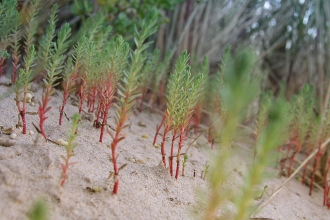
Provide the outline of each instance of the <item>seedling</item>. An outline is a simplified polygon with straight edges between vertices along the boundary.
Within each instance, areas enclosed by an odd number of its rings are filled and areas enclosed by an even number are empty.
[[[185,153],[183,157],[182,170],[182,176],[185,176],[185,172],[184,174],[185,171],[185,168],[187,164],[188,159],[188,155],[186,154]]]
[[[202,179],[205,180],[207,173],[208,175],[210,164],[209,166],[206,162],[205,167],[203,172],[203,176]]]
[[[48,54],[49,57],[47,61],[46,72],[47,73],[46,78],[44,81],[44,93],[43,91],[41,102],[39,100],[39,107],[38,112],[40,121],[39,122],[40,130],[44,138],[47,139],[47,136],[44,129],[44,123],[47,118],[46,113],[52,108],[48,105],[51,99],[53,92],[53,88],[60,82],[56,82],[60,77],[59,75],[63,67],[62,63],[63,63],[65,57],[64,54],[67,48],[68,44],[68,39],[70,35],[71,29],[68,23],[66,23],[59,32],[57,42],[53,42]],[[53,36],[49,35],[48,38],[53,38]]]
[[[59,125],[63,124],[62,123],[62,119],[64,112],[64,108],[67,102],[68,97],[71,91],[73,86],[77,79],[79,69],[82,67],[83,63],[84,48],[86,44],[87,39],[84,37],[80,38],[80,39],[75,47],[75,52],[72,57],[67,60],[63,77],[63,97],[62,104],[60,108]],[[75,60],[74,65],[72,62],[73,58]]]
[[[79,114],[75,114],[72,119],[72,127],[68,137],[67,145],[64,145],[64,147],[66,151],[66,157],[63,156],[64,163],[61,163],[62,172],[61,183],[60,183],[62,187],[63,187],[68,177],[68,172],[69,166],[76,164],[69,161],[72,156],[74,156],[73,151],[77,145],[74,142],[77,136],[76,131],[77,130],[80,118],[80,116]]]
[[[119,182],[119,170],[117,164],[117,158],[116,149],[119,142],[126,138],[121,134],[122,130],[129,126],[126,122],[131,114],[131,111],[139,94],[137,94],[137,84],[139,77],[140,72],[146,57],[143,56],[143,53],[147,48],[149,44],[143,44],[144,41],[157,30],[156,23],[157,25],[158,11],[154,8],[147,16],[143,21],[141,25],[141,29],[140,33],[136,30],[134,39],[136,46],[135,51],[131,53],[131,63],[129,67],[128,71],[124,71],[122,78],[122,84],[119,85],[118,90],[118,98],[117,96],[118,103],[114,104],[117,109],[115,119],[115,135],[113,135],[109,132],[112,137],[111,149],[112,157],[111,157],[114,169],[114,177],[115,181],[113,191],[114,194],[117,194],[118,190]]]
[[[178,178],[179,175],[181,150],[183,145],[183,141],[187,138],[185,130],[187,127],[191,118],[201,90],[201,86],[203,79],[203,74],[199,74],[195,77],[191,77],[190,68],[188,64],[189,56],[187,51],[183,51],[181,55],[178,59],[175,65],[174,72],[170,76],[168,84],[166,98],[167,98],[166,111],[163,117],[161,124],[164,124],[164,129],[161,146],[162,161],[166,168],[165,153],[165,144],[168,132],[172,129],[172,138],[170,154],[170,174],[173,175],[173,168],[174,146],[175,141],[178,137],[178,152],[176,157],[177,163],[175,178]],[[159,130],[158,126],[157,130]]]
[[[46,201],[42,199],[38,199],[40,200],[35,201],[32,206],[28,213],[28,219],[31,220],[45,220],[49,219],[49,212],[48,208],[46,204]]]
[[[18,108],[19,114],[21,116],[23,127],[23,134],[26,134],[26,105],[27,101],[26,97],[28,92],[28,88],[32,79],[32,69],[35,65],[36,56],[36,52],[34,48],[34,46],[31,46],[26,56],[24,56],[24,60],[25,66],[24,70],[20,69],[19,73],[19,77],[15,85],[14,90],[16,95],[15,100],[17,108]],[[22,104],[21,106],[20,99],[21,88],[23,88],[23,93]]]
[[[201,85],[201,93],[198,100],[195,108],[193,117],[194,129],[194,133],[196,134],[198,130],[198,128],[201,122],[202,114],[204,108],[206,104],[207,90],[207,83],[209,71],[209,62],[207,57],[204,57],[203,62],[201,65],[200,72],[203,73],[204,77],[204,79]]]

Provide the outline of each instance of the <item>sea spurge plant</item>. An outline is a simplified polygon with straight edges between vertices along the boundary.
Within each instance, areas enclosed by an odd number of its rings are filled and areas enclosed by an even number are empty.
[[[180,159],[183,142],[186,138],[186,134],[185,130],[187,127],[192,116],[193,112],[201,91],[201,85],[203,81],[203,74],[199,74],[195,76],[191,76],[190,67],[188,64],[189,58],[187,51],[183,51],[181,55],[178,59],[175,65],[174,71],[169,78],[166,97],[167,101],[166,106],[166,112],[163,120],[165,120],[163,137],[161,147],[162,160],[165,167],[166,167],[165,154],[165,144],[168,132],[172,129],[172,138],[170,154],[169,158],[170,174],[173,175],[173,166],[174,148],[175,140],[179,138],[178,143],[178,152],[176,156],[177,165],[175,177],[178,178],[180,166]]]
[[[77,137],[76,131],[78,128],[79,121],[80,119],[80,115],[76,113],[73,117],[72,120],[72,127],[70,132],[68,136],[67,142],[68,144],[64,146],[64,147],[66,151],[66,157],[62,156],[64,163],[61,163],[62,173],[62,175],[60,183],[62,187],[63,187],[68,177],[68,172],[69,166],[75,164],[75,163],[70,162],[70,158],[75,155],[74,154],[73,151],[77,145],[74,142]]]
[[[36,52],[34,46],[30,46],[30,50],[29,48],[28,52],[29,53],[24,56],[23,60],[25,64],[25,68],[24,69],[20,69],[19,73],[19,77],[14,87],[14,90],[16,95],[15,100],[17,108],[18,108],[19,114],[22,120],[23,130],[23,134],[26,134],[26,113],[27,95],[29,86],[33,77],[33,67],[35,66],[36,56]],[[21,99],[21,93],[23,94],[22,97],[22,104],[20,99],[20,97]]]
[[[260,96],[259,107],[255,123],[255,127],[253,135],[255,140],[256,140],[256,144],[260,134],[267,126],[267,122],[268,124],[267,118],[268,112],[270,107],[273,100],[273,94],[268,92],[264,93],[263,92]],[[257,153],[257,149],[255,146],[254,153],[254,160],[256,157]]]
[[[117,93],[118,95],[117,99],[118,103],[113,104],[117,107],[115,118],[115,134],[111,135],[113,140],[110,146],[111,147],[112,157],[111,157],[114,169],[114,175],[115,181],[113,191],[114,194],[117,194],[118,190],[119,180],[119,169],[117,165],[117,157],[116,150],[118,143],[126,137],[121,134],[122,130],[128,126],[126,123],[131,114],[131,111],[135,103],[135,99],[140,95],[137,92],[137,86],[138,80],[140,76],[140,72],[143,66],[144,62],[146,58],[143,53],[148,47],[150,43],[144,43],[145,40],[151,35],[156,32],[157,26],[158,11],[156,9],[152,9],[145,19],[140,24],[141,30],[139,33],[136,27],[134,41],[137,48],[131,54],[131,62],[129,66],[127,71],[124,71],[122,78],[121,84],[119,84]]]
[[[38,56],[38,67],[40,71],[45,71],[47,64],[48,60],[50,57],[49,55],[53,45],[53,39],[55,36],[55,31],[57,19],[58,5],[54,4],[51,9],[50,18],[49,16],[48,24],[46,28],[45,34],[41,37],[39,45]]]
[[[54,91],[53,88],[60,82],[55,82],[60,78],[60,74],[63,68],[63,63],[65,56],[64,54],[67,48],[68,44],[68,39],[70,35],[71,30],[70,25],[66,23],[59,32],[57,41],[52,43],[52,46],[48,54],[49,58],[47,62],[46,71],[46,77],[44,80],[44,93],[43,91],[41,102],[39,100],[39,107],[38,109],[40,130],[44,138],[47,139],[47,137],[44,128],[44,123],[47,118],[46,113],[50,110],[51,106],[48,106],[49,102]]]
[[[228,68],[224,69],[223,84],[219,94],[223,105],[226,109],[226,114],[223,118],[223,123],[220,123],[221,127],[215,127],[218,133],[221,149],[214,158],[213,163],[210,164],[210,186],[211,190],[210,197],[207,202],[206,206],[204,219],[215,219],[217,210],[220,205],[224,204],[225,200],[232,198],[232,191],[222,187],[224,182],[230,180],[230,174],[227,169],[226,166],[231,156],[231,143],[237,132],[238,125],[243,119],[246,113],[245,110],[257,94],[259,85],[251,80],[250,76],[254,63],[254,54],[249,50],[245,50],[235,55],[233,59],[229,61]]]
[[[282,171],[285,167],[286,161],[289,158],[288,176],[290,176],[292,167],[293,161],[296,155],[301,149],[307,133],[309,126],[309,122],[313,114],[313,94],[312,89],[309,85],[305,85],[301,91],[298,95],[294,96],[292,110],[292,114],[293,116],[290,127],[291,133],[289,144],[287,148],[287,153],[286,157],[283,162],[281,167]],[[289,154],[293,148],[293,151],[289,157]]]
[[[236,213],[235,219],[239,220],[243,220],[248,219],[251,214],[251,211],[253,211],[252,200],[260,193],[256,190],[258,183],[259,185],[262,179],[263,179],[265,168],[275,162],[275,161],[271,159],[279,146],[283,144],[287,136],[287,130],[282,128],[286,128],[288,124],[288,113],[290,108],[290,104],[285,101],[284,98],[280,98],[274,102],[267,113],[267,125],[260,133],[257,144],[257,150],[258,154],[256,155],[253,167],[251,167],[246,175],[242,192],[237,195],[235,202],[237,210],[237,215]]]
[[[129,47],[128,43],[124,41],[123,37],[117,37],[115,41],[111,42],[109,45],[109,50],[106,50],[107,55],[105,61],[107,65],[104,74],[101,79],[101,85],[99,85],[99,93],[100,95],[98,112],[102,113],[102,118],[100,138],[99,142],[103,142],[102,141],[104,130],[104,128],[107,123],[108,114],[111,107],[113,103],[113,99],[116,91],[118,82],[122,75],[125,69],[127,61],[127,56],[129,51]]]
[[[203,73],[204,77],[204,79],[201,86],[201,92],[197,103],[194,112],[193,120],[194,124],[194,131],[196,135],[198,128],[198,127],[201,121],[202,113],[204,106],[205,108],[206,102],[206,97],[208,96],[207,91],[207,86],[209,70],[209,62],[207,57],[204,57],[200,70],[197,70],[202,73]]]
[[[63,97],[62,104],[60,108],[59,125],[63,124],[62,123],[62,119],[64,112],[64,108],[66,104],[69,95],[73,87],[77,80],[78,76],[78,72],[83,65],[83,61],[84,49],[87,44],[87,38],[83,37],[81,37],[75,46],[75,51],[72,57],[68,58],[68,59],[65,66],[65,70],[63,76]],[[74,63],[73,65],[73,61],[74,59]]]
[[[221,122],[220,118],[223,118],[224,115],[226,115],[225,111],[225,106],[223,105],[220,93],[222,89],[224,82],[224,77],[231,59],[231,57],[230,52],[231,48],[228,44],[223,55],[221,61],[219,65],[219,69],[216,73],[216,74],[209,78],[210,79],[209,84],[209,92],[208,90],[209,95],[207,101],[209,103],[208,108],[211,114],[211,120],[209,128],[208,136],[208,140],[211,144],[212,148],[213,148],[215,141],[216,136],[218,135],[214,128],[213,122],[217,122],[221,124]]]

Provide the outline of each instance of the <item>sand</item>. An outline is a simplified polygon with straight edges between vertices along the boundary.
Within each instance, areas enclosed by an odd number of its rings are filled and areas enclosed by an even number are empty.
[[[200,191],[207,195],[209,189],[207,180],[200,179],[201,173],[204,168],[211,150],[205,138],[201,137],[189,151],[189,160],[186,167],[185,176],[180,176],[178,180],[169,175],[169,170],[162,166],[160,149],[153,146],[152,142],[156,126],[161,120],[161,115],[145,111],[133,114],[129,121],[131,126],[124,131],[126,139],[119,144],[117,149],[119,166],[127,164],[120,172],[120,181],[118,195],[112,195],[113,179],[108,177],[113,168],[110,160],[111,152],[109,146],[111,139],[109,134],[104,135],[103,143],[99,142],[99,130],[92,127],[92,122],[85,117],[82,121],[78,131],[77,147],[74,151],[75,156],[71,158],[71,162],[76,162],[69,170],[69,177],[64,187],[60,187],[61,170],[60,165],[62,161],[61,155],[65,155],[64,147],[55,144],[50,141],[46,142],[33,126],[32,122],[38,125],[39,119],[37,115],[27,115],[27,131],[32,133],[23,135],[20,130],[15,128],[14,132],[18,135],[13,146],[9,147],[0,146],[0,219],[27,219],[27,212],[36,200],[43,199],[49,208],[50,219],[147,219],[199,219],[202,209],[198,201],[202,199],[195,192]],[[330,211],[322,206],[323,199],[322,192],[315,190],[312,196],[308,196],[308,187],[302,185],[294,178],[271,202],[253,217],[287,220],[300,219],[330,219]],[[45,129],[49,139],[56,140],[60,138],[65,140],[72,123],[64,118],[62,127],[58,125],[59,109],[61,102],[61,91],[56,91],[50,102],[51,108],[45,123]],[[6,128],[14,126],[17,122],[17,110],[14,100],[14,94],[10,94],[0,101],[0,125]],[[238,188],[243,182],[240,172],[244,172],[246,164],[240,155],[235,155],[233,162],[236,167],[231,167],[234,177],[232,186]],[[267,184],[268,188],[262,199],[256,203],[260,204],[268,198],[286,178],[275,178],[275,170],[273,177],[268,179],[261,186]],[[70,100],[64,110],[69,118],[77,111],[77,107],[72,105]],[[40,99],[42,90],[37,85],[34,94],[36,100]],[[28,105],[27,111],[36,113],[38,106],[37,101],[34,106]],[[8,91],[8,87],[0,86],[0,95]],[[2,134],[0,138],[10,140],[10,136]],[[183,152],[187,147],[191,139],[187,139]],[[113,127],[113,118],[109,118],[109,124]],[[113,116],[113,108],[109,116]],[[194,177],[194,169],[197,177]]]

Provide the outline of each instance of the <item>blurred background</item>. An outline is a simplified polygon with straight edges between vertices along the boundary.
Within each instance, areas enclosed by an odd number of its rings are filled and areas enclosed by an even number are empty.
[[[260,73],[263,78],[263,87],[278,92],[281,84],[285,84],[285,92],[288,99],[301,88],[304,83],[313,84],[317,91],[317,96],[320,100],[320,112],[324,107],[324,100],[328,100],[330,95],[329,76],[329,49],[330,1],[326,0],[56,0],[43,1],[38,34],[41,36],[47,23],[48,15],[52,4],[56,3],[60,5],[58,28],[65,22],[69,22],[77,33],[83,21],[101,11],[106,14],[107,21],[112,26],[114,35],[122,35],[127,40],[131,41],[134,25],[142,20],[151,7],[156,7],[161,13],[160,25],[157,33],[152,37],[153,49],[158,48],[164,58],[166,51],[170,51],[173,60],[185,49],[190,52],[193,62],[201,63],[204,56],[209,57],[211,72],[216,72],[226,45],[230,44],[233,51],[244,46],[251,46],[259,56]],[[18,1],[21,15],[23,19],[29,7],[29,0]]]

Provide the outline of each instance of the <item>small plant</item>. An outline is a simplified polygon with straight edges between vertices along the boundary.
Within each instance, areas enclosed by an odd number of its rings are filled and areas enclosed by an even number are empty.
[[[219,69],[215,75],[209,78],[210,79],[209,84],[209,99],[207,99],[207,102],[210,103],[208,107],[211,115],[211,120],[208,131],[208,140],[211,144],[212,150],[214,145],[217,134],[218,132],[213,128],[218,125],[213,125],[213,122],[220,122],[216,124],[221,124],[223,119],[226,114],[226,110],[222,99],[221,98],[221,90],[223,90],[224,82],[224,76],[227,70],[231,57],[230,53],[231,47],[227,45],[220,64]]]
[[[312,90],[310,86],[305,85],[303,89],[301,90],[300,94],[295,96],[293,104],[292,111],[293,118],[290,126],[291,128],[291,135],[288,147],[287,148],[287,153],[285,157],[280,170],[284,170],[286,163],[287,159],[289,158],[288,177],[291,175],[291,170],[294,158],[301,149],[309,128],[309,121],[313,114]],[[289,153],[293,147],[293,153],[292,151],[290,158]]]
[[[115,181],[113,191],[114,194],[117,194],[118,190],[119,182],[119,169],[117,165],[117,157],[116,150],[117,146],[120,141],[124,140],[125,136],[122,136],[121,131],[129,126],[126,122],[131,114],[131,111],[134,105],[136,99],[139,95],[136,91],[140,72],[144,62],[146,58],[143,53],[147,48],[150,43],[143,44],[146,39],[151,35],[156,32],[157,27],[156,27],[158,15],[158,11],[156,9],[152,9],[148,15],[141,23],[141,31],[139,32],[135,29],[135,36],[134,41],[136,45],[135,51],[131,53],[131,63],[128,70],[123,73],[122,80],[122,84],[119,84],[118,91],[118,98],[117,96],[118,104],[114,103],[117,109],[115,119],[115,134],[113,135],[109,132],[112,137],[111,149],[112,157],[111,157],[114,169],[114,177]]]
[[[49,219],[49,211],[46,203],[47,202],[42,199],[38,199],[40,200],[35,201],[32,206],[28,213],[28,219],[31,220],[45,220]]]
[[[182,176],[185,176],[185,171],[184,173],[185,169],[185,168],[187,164],[188,159],[188,155],[186,154],[183,155],[182,171]]]
[[[64,145],[66,152],[66,157],[62,156],[64,163],[61,163],[62,173],[62,175],[60,183],[62,187],[63,187],[68,177],[68,172],[69,166],[76,164],[69,161],[72,156],[74,156],[73,151],[77,145],[74,142],[77,136],[76,131],[77,130],[80,118],[80,116],[79,114],[75,114],[72,119],[72,127],[70,132],[68,136],[68,143],[65,147]]]
[[[202,179],[205,180],[207,173],[208,175],[210,165],[206,163],[205,166],[205,168],[203,172],[203,176]]]
[[[256,142],[257,143],[260,134],[267,126],[267,117],[269,109],[273,100],[272,101],[273,95],[270,93],[265,93],[260,95],[259,109],[257,115],[255,129],[253,136]],[[254,161],[257,155],[257,149],[255,145],[254,152]]]
[[[113,103],[113,99],[117,88],[120,77],[126,66],[127,61],[127,57],[129,50],[129,45],[124,41],[122,37],[118,37],[116,40],[109,45],[109,50],[105,50],[108,56],[105,55],[106,59],[105,58],[106,63],[109,63],[107,69],[101,79],[99,87],[100,88],[99,92],[100,96],[98,112],[102,113],[102,118],[100,138],[99,142],[102,142],[103,135],[104,131],[104,127],[107,123],[108,114],[111,107]]]
[[[32,69],[35,65],[36,58],[36,52],[35,48],[33,44],[33,39],[36,32],[36,28],[37,24],[36,19],[37,18],[38,6],[39,1],[33,1],[29,11],[28,24],[26,28],[26,32],[25,39],[26,37],[25,49],[25,55],[23,59],[25,66],[24,70],[22,69],[19,70],[19,77],[15,85],[14,90],[16,95],[15,100],[23,125],[23,134],[26,134],[26,109],[27,97],[28,89],[34,76]],[[21,93],[23,93],[22,105],[21,107],[20,98]]]
[[[201,93],[200,95],[194,111],[193,119],[194,127],[194,133],[197,134],[198,128],[201,122],[203,108],[204,108],[206,104],[207,90],[207,83],[209,72],[209,62],[207,57],[204,57],[203,62],[201,65],[200,72],[203,73],[204,77],[204,79],[201,86]]]
[[[173,175],[173,168],[174,146],[175,140],[179,138],[178,142],[177,165],[175,178],[178,178],[180,165],[180,158],[183,142],[186,138],[186,134],[185,130],[187,127],[191,118],[201,90],[201,86],[203,79],[203,74],[199,74],[194,77],[191,77],[190,66],[188,65],[189,57],[187,51],[183,51],[175,65],[174,72],[170,75],[168,83],[166,96],[167,100],[166,107],[166,114],[165,112],[161,125],[165,119],[164,129],[161,146],[162,162],[166,168],[165,153],[165,144],[168,132],[172,129],[172,138],[170,154],[170,174]]]
[[[233,138],[236,136],[239,123],[244,119],[247,107],[255,97],[258,91],[259,85],[251,80],[250,76],[254,63],[254,57],[252,51],[246,50],[235,55],[234,59],[229,61],[228,68],[223,69],[224,73],[221,88],[220,93],[216,93],[221,100],[222,108],[226,109],[221,111],[227,114],[223,116],[223,122],[221,123],[213,124],[215,130],[218,130],[218,134],[213,138],[219,138],[221,149],[214,158],[210,168],[210,186],[211,190],[210,197],[207,202],[205,212],[204,219],[210,220],[216,218],[216,212],[220,205],[223,205],[226,199],[233,199],[232,190],[221,187],[226,180],[230,179],[230,174],[226,167],[232,152],[231,147]]]
[[[238,212],[235,219],[239,220],[243,220],[247,219],[250,215],[251,206],[251,202],[257,193],[255,189],[257,185],[261,182],[265,168],[273,162],[276,162],[270,160],[270,153],[280,146],[285,140],[287,131],[283,128],[287,127],[288,122],[287,117],[291,105],[282,99],[278,99],[271,107],[269,111],[267,119],[268,123],[267,127],[261,132],[258,140],[257,147],[257,151],[258,153],[254,165],[248,172],[245,182],[242,194],[238,195],[236,199],[236,204]]]
[[[28,88],[33,77],[32,74],[32,69],[35,65],[36,56],[36,52],[34,46],[30,46],[30,50],[29,48],[28,53],[23,59],[24,59],[25,66],[24,70],[20,69],[19,73],[19,77],[15,85],[14,90],[16,95],[15,100],[17,108],[18,108],[19,114],[22,120],[23,130],[23,134],[26,134],[26,110],[27,98]],[[21,88],[23,88],[23,93],[22,104],[21,106],[20,99]]]
[[[51,47],[48,54],[49,57],[47,62],[46,71],[47,74],[43,84],[45,84],[44,91],[42,95],[42,99],[39,103],[39,110],[38,108],[40,130],[44,138],[47,139],[47,137],[44,128],[44,123],[47,118],[46,113],[52,108],[48,106],[50,100],[53,93],[53,88],[60,82],[56,82],[60,77],[59,75],[63,67],[62,63],[63,63],[65,57],[64,53],[68,46],[68,39],[70,35],[71,29],[68,23],[66,23],[59,32],[57,42],[52,42]],[[48,37],[53,38],[50,34]]]

